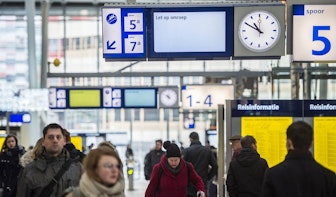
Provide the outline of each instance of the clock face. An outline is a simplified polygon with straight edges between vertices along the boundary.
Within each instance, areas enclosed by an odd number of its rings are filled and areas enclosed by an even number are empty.
[[[257,10],[259,11],[254,11],[250,13],[243,17],[239,25],[238,29],[238,33],[240,41],[244,47],[251,51],[258,52],[263,52],[267,51],[276,45],[279,40],[281,32],[281,27],[279,22],[277,18],[271,13],[267,11]]]
[[[167,107],[173,106],[177,103],[178,99],[178,95],[176,91],[172,89],[166,89],[162,91],[160,95],[160,102]]]

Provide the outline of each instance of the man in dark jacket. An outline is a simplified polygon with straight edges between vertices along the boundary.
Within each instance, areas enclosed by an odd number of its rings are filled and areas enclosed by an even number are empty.
[[[25,167],[20,175],[19,180],[17,192],[17,197],[57,197],[61,195],[65,189],[73,186],[77,186],[79,182],[82,172],[82,167],[80,161],[71,162],[69,167],[58,180],[55,180],[55,176],[69,159],[69,153],[64,147],[65,143],[64,130],[61,126],[55,123],[53,123],[46,126],[43,130],[43,142],[42,140],[43,152],[35,160],[30,163]],[[42,196],[41,193],[46,186],[52,181],[55,182],[55,185],[47,191],[47,196],[46,194]]]
[[[335,173],[327,169],[315,161],[312,154],[309,150],[312,145],[313,135],[313,130],[310,125],[303,121],[298,121],[291,124],[287,129],[287,145],[288,153],[286,156],[284,161],[266,171],[261,194],[261,197],[336,197],[336,177]]]
[[[247,135],[241,139],[241,143],[242,149],[235,159],[233,159],[230,163],[226,181],[227,188],[230,197],[259,197],[261,190],[262,185],[265,171],[269,168],[266,160],[260,157],[256,150],[256,145],[257,143],[254,137]]]
[[[198,174],[202,179],[205,187],[207,187],[207,182],[211,179],[217,174],[218,166],[217,161],[215,158],[213,153],[209,147],[207,147],[203,146],[199,140],[199,136],[197,132],[193,132],[189,135],[190,143],[191,141],[190,147],[184,149],[183,154],[183,158],[184,160],[192,163],[195,169]],[[196,197],[196,193],[197,193],[195,189],[192,185],[189,185],[188,190],[188,196],[195,197]]]
[[[146,154],[144,164],[145,164],[144,167],[145,178],[146,180],[150,180],[151,175],[154,165],[160,162],[161,156],[164,155],[165,152],[162,149],[162,141],[163,140],[159,139],[155,141],[155,148],[148,153]]]
[[[79,160],[81,162],[83,161],[86,155],[81,151],[77,149],[73,143],[71,141],[71,137],[70,132],[65,129],[64,130],[64,135],[66,142],[66,143],[64,147],[70,154],[70,158]]]

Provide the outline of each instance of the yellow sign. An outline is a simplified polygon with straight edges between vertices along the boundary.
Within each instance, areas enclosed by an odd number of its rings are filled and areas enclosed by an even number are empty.
[[[267,160],[269,167],[271,167],[283,161],[287,153],[286,144],[286,130],[292,122],[292,117],[242,117],[242,136],[251,135],[256,139],[257,143],[257,150],[261,157]]]
[[[6,137],[0,137],[0,150],[2,147]]]
[[[81,151],[82,151],[82,137],[78,136],[71,136],[71,141],[74,145],[76,148],[77,149]]]
[[[317,161],[321,164],[333,171],[336,172],[336,117],[314,117],[314,156],[316,160]]]
[[[99,107],[100,105],[100,98],[101,98],[99,89],[84,89],[82,90],[69,90],[69,95],[70,99],[69,103],[70,107]]]

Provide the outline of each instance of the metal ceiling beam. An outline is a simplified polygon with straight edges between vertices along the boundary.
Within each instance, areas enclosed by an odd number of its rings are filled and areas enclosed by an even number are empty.
[[[216,77],[221,77],[225,78],[234,77],[252,77],[265,76],[270,75],[271,72],[263,71],[248,71],[242,70],[244,71],[225,71],[203,72],[198,71],[190,72],[115,72],[107,73],[109,72],[101,73],[48,73],[47,77],[52,78],[72,78],[72,77],[76,78],[87,77],[156,77],[160,76],[167,77],[176,77],[193,76]]]

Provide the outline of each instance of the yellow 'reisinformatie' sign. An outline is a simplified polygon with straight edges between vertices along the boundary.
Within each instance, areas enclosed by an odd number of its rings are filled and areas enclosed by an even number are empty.
[[[321,164],[333,171],[336,172],[336,117],[314,117],[314,156],[317,161]]]
[[[252,135],[256,139],[257,143],[257,150],[261,157],[267,160],[269,167],[271,167],[283,161],[287,153],[286,144],[286,130],[292,122],[292,117],[242,117],[242,136],[248,135]]]

